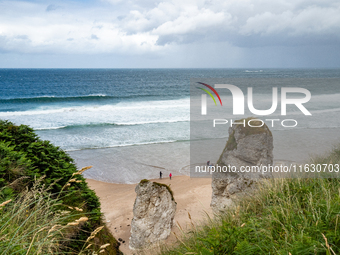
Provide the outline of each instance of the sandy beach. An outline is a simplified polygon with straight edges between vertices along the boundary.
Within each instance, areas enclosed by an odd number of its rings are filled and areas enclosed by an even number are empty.
[[[194,222],[198,223],[206,218],[204,211],[212,215],[210,206],[212,189],[211,188],[211,178],[191,178],[175,169],[185,169],[181,165],[187,164],[189,158],[186,153],[187,143],[169,143],[171,144],[135,146],[128,148],[114,148],[95,150],[76,151],[71,153],[75,158],[79,166],[94,165],[96,169],[90,169],[85,176],[89,185],[96,193],[100,199],[102,211],[108,226],[116,239],[122,238],[123,242],[120,249],[126,254],[133,254],[129,249],[130,226],[133,215],[133,206],[136,196],[135,189],[136,183],[132,184],[108,183],[117,176],[125,176],[124,179],[139,180],[153,176],[158,176],[160,169],[166,177],[171,170],[174,176],[171,181],[167,178],[152,180],[169,185],[174,193],[177,208],[172,231],[179,235],[178,223],[184,229],[190,222],[188,215],[189,212]],[[274,131],[274,162],[287,161],[304,162],[313,154],[323,154],[332,148],[333,144],[339,143],[339,129],[320,130],[316,129],[305,130]],[[129,156],[135,159],[132,163],[131,169],[120,168],[115,161],[114,155],[119,155]],[[179,164],[175,166],[168,161],[179,156],[167,157],[171,152],[181,153],[188,158],[187,161],[175,160]],[[206,159],[216,160],[225,145],[225,140],[221,139],[217,145],[218,153],[207,155]],[[174,242],[176,238],[172,233],[165,243]],[[95,178],[107,180],[108,182],[94,180]],[[151,155],[162,155],[156,158]],[[159,157],[159,162],[154,160]]]
[[[124,242],[119,249],[125,254],[134,254],[129,248],[130,226],[133,215],[133,206],[136,196],[135,190],[136,184],[120,184],[108,183],[87,179],[90,188],[94,190],[100,199],[102,212],[104,213],[105,219],[109,228],[116,239],[121,238]],[[177,203],[177,208],[172,231],[180,235],[180,231],[177,225],[178,224],[184,229],[190,227],[190,221],[188,217],[189,212],[194,223],[199,223],[206,219],[204,211],[212,215],[210,207],[211,197],[211,178],[191,178],[188,176],[175,176],[171,180],[167,178],[151,180],[169,185],[174,193],[175,200]],[[175,237],[172,233],[166,241],[168,244],[175,241]]]

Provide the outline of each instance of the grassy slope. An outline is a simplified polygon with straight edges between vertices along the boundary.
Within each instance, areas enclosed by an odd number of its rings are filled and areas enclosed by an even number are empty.
[[[258,186],[255,194],[247,196],[237,203],[237,207],[230,210],[213,220],[209,220],[207,224],[184,235],[175,247],[164,247],[162,254],[273,254],[340,254],[340,180],[335,178],[323,179],[274,179],[266,180]],[[311,161],[315,163],[325,163],[340,164],[340,145],[327,155],[318,157]]]
[[[18,254],[26,254],[25,250],[28,249],[26,239],[34,240],[49,229],[51,224],[63,226],[83,216],[89,218],[74,228],[63,228],[63,235],[68,238],[58,238],[57,242],[64,252],[70,252],[74,254],[78,254],[87,238],[96,228],[104,226],[92,240],[93,244],[90,249],[101,246],[107,243],[112,244],[105,249],[108,254],[120,254],[119,245],[107,228],[101,217],[99,198],[87,185],[84,178],[78,173],[72,159],[64,151],[48,142],[39,139],[30,127],[23,125],[17,126],[9,121],[0,121],[0,254],[13,254],[13,250],[19,249]],[[40,179],[41,185],[45,187],[44,194],[37,191],[35,196],[27,200],[21,198],[27,189],[31,190],[26,194],[32,194],[36,179]],[[58,216],[61,211],[70,209],[67,207],[80,208],[79,212],[75,210],[66,218]],[[12,198],[12,202],[5,206],[1,204]],[[42,245],[50,245],[50,241],[44,241]],[[32,241],[32,247],[31,252],[37,243]],[[59,206],[51,206],[51,201]],[[12,218],[11,214],[18,215]],[[39,217],[45,215],[49,217]],[[9,252],[8,247],[12,247]]]

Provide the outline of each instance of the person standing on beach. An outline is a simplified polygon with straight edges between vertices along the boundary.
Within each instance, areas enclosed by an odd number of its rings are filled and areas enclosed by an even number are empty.
[[[160,179],[162,179],[162,172],[160,170]]]
[[[172,174],[170,172],[169,176],[171,181]]]

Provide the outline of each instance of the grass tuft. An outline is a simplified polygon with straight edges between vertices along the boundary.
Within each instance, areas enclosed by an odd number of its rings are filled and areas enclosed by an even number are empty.
[[[190,232],[178,238],[177,246],[171,247],[163,247],[161,254],[165,255],[174,254],[286,254],[340,254],[340,238],[339,229],[340,207],[340,180],[336,178],[304,178],[300,179],[266,179],[260,183],[254,193],[236,202],[237,206],[226,211],[223,215],[219,215],[207,224],[197,227]],[[340,164],[340,145],[327,155],[310,160],[315,163],[327,163]]]
[[[152,182],[154,183],[152,184],[160,187],[164,187],[168,190],[171,195],[172,200],[174,201],[174,196],[173,192],[169,186],[168,185],[156,182]]]
[[[85,212],[80,208],[75,208],[65,205],[63,202],[64,197],[68,195],[66,191],[55,194],[51,193],[52,185],[46,187],[43,181],[44,177],[41,177],[34,182],[31,188],[27,188],[13,198],[0,203],[0,254],[93,254],[100,251],[117,250],[118,248],[114,240],[109,244],[102,245],[92,239],[99,236],[99,232],[105,227],[103,226],[99,227],[89,234],[82,230],[82,226],[89,223],[90,214]],[[83,242],[83,249],[74,250],[71,245],[75,242]],[[80,232],[84,232],[84,235],[89,235],[87,241],[77,240]],[[117,254],[111,252],[108,254]]]

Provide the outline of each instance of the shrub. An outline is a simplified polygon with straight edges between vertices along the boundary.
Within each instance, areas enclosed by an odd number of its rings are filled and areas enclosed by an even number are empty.
[[[76,174],[77,170],[72,158],[61,149],[55,146],[48,141],[43,141],[32,131],[34,130],[25,125],[17,126],[10,122],[0,120],[0,188],[3,188],[0,194],[0,203],[6,199],[14,196],[20,192],[20,189],[16,189],[12,182],[19,179],[23,180],[25,185],[18,185],[22,187],[26,185],[31,187],[34,180],[44,176],[43,182],[47,186],[51,186],[50,194],[61,194],[62,191],[67,193],[61,199],[63,204],[73,207],[83,208],[85,214],[86,212],[90,219],[86,223],[82,225],[82,230],[74,234],[77,241],[73,241],[67,246],[75,250],[79,249],[83,245],[83,241],[87,238],[86,232],[90,232],[94,229],[102,225],[101,213],[99,200],[94,191],[90,189],[81,174]],[[103,237],[117,244],[116,242],[105,226]],[[68,185],[71,179],[72,185]],[[105,239],[100,241],[106,243]]]

